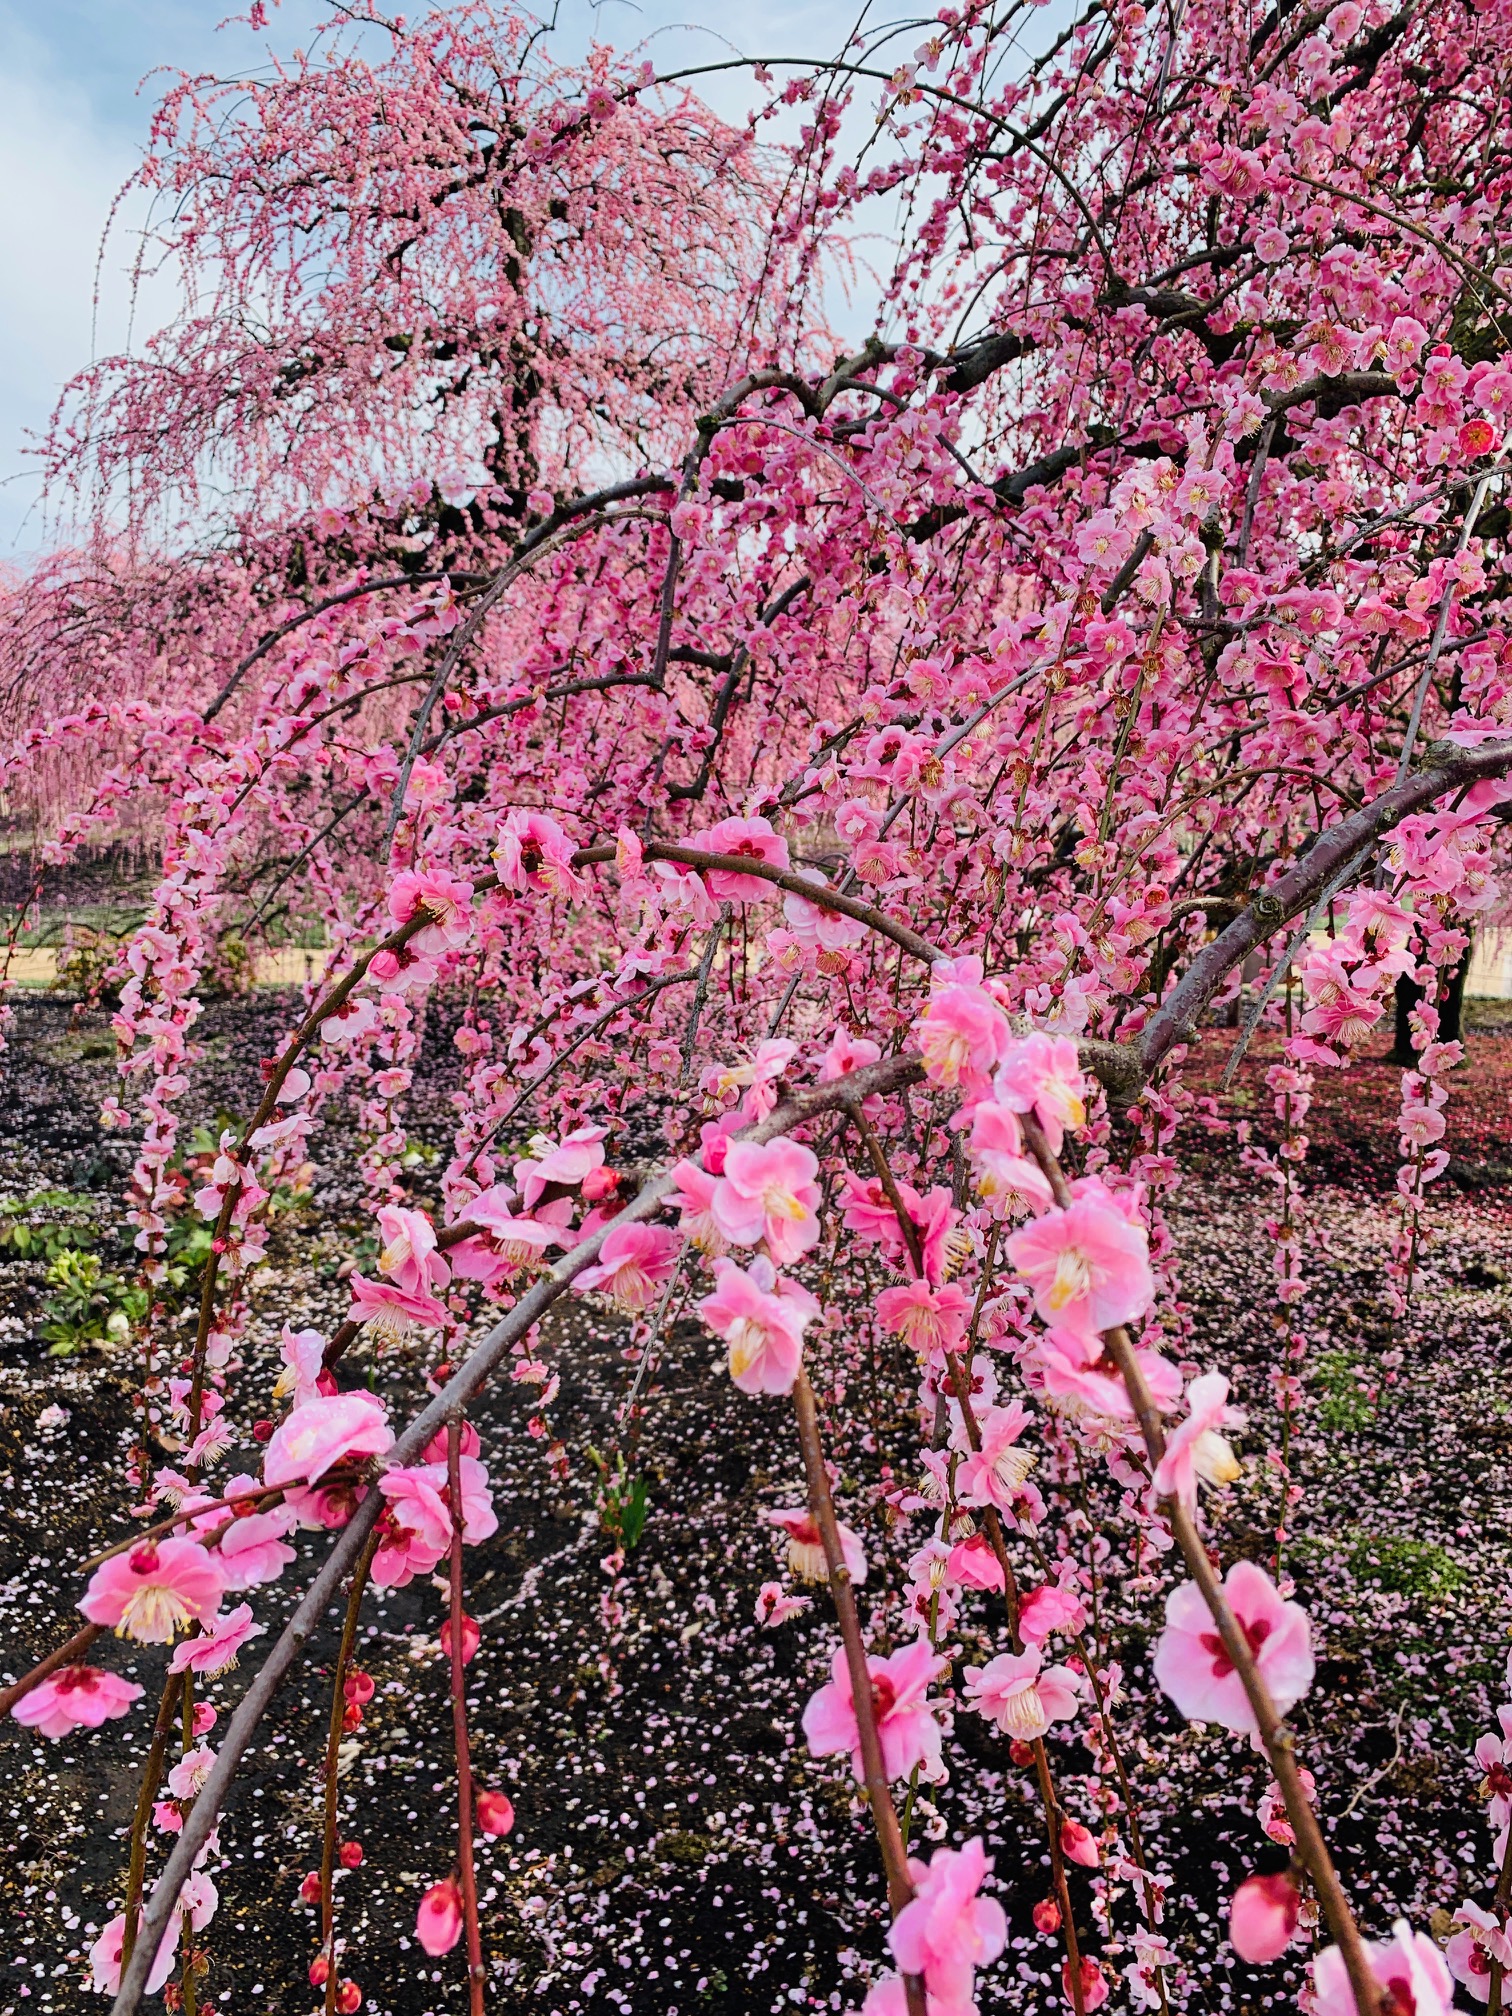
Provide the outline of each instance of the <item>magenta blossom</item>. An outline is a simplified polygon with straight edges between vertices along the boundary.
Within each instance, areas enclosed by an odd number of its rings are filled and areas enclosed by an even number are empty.
[[[735,1384],[747,1393],[788,1393],[792,1388],[801,1365],[803,1331],[819,1311],[819,1304],[804,1288],[778,1277],[770,1262],[759,1255],[744,1272],[728,1259],[716,1262],[716,1292],[696,1305],[702,1318],[729,1346],[729,1369]]]
[[[675,1164],[670,1172],[679,1187],[668,1199],[681,1213],[679,1228],[685,1238],[709,1259],[716,1259],[726,1252],[730,1243],[714,1214],[714,1199],[722,1187],[722,1179],[685,1157]]]
[[[472,883],[457,877],[443,868],[426,872],[404,871],[397,875],[389,890],[388,912],[397,924],[407,924],[423,907],[428,920],[408,943],[418,952],[430,958],[466,944],[471,932]]]
[[[1076,1197],[1065,1210],[1055,1210],[1010,1235],[1005,1247],[1012,1264],[1032,1285],[1037,1311],[1045,1322],[1083,1333],[1103,1331],[1145,1314],[1154,1295],[1145,1229],[1130,1222],[1113,1199],[1099,1188]]]
[[[1189,1512],[1195,1512],[1199,1479],[1211,1485],[1229,1485],[1241,1474],[1241,1467],[1220,1428],[1243,1426],[1243,1415],[1228,1406],[1229,1382],[1216,1372],[1192,1380],[1187,1392],[1189,1415],[1168,1437],[1165,1454],[1156,1469],[1153,1485],[1158,1496],[1177,1497]]]
[[[403,1587],[417,1574],[429,1573],[451,1546],[453,1521],[431,1475],[422,1468],[398,1468],[386,1471],[379,1481],[379,1489],[388,1504],[374,1527],[381,1540],[372,1561],[371,1579],[378,1588]]]
[[[432,1957],[441,1957],[456,1945],[463,1928],[462,1897],[455,1879],[448,1878],[426,1890],[417,1913],[416,1936],[423,1949]]]
[[[775,1581],[767,1581],[760,1585],[754,1611],[756,1623],[763,1629],[776,1629],[790,1617],[812,1608],[812,1599],[805,1596],[795,1596],[784,1590],[781,1584]]]
[[[255,1622],[249,1605],[243,1604],[230,1611],[216,1617],[201,1636],[184,1639],[176,1648],[168,1664],[171,1672],[189,1672],[210,1677],[218,1677],[236,1663],[238,1652],[249,1638],[262,1634],[265,1627]]]
[[[1241,1680],[1223,1644],[1201,1592],[1193,1582],[1184,1582],[1169,1593],[1166,1606],[1166,1627],[1154,1651],[1153,1668],[1157,1683],[1189,1720],[1216,1722],[1238,1734],[1256,1734],[1258,1725]],[[1297,1603],[1283,1600],[1264,1569],[1243,1559],[1231,1567],[1224,1583],[1225,1594],[1278,1711],[1283,1715],[1308,1692],[1315,1671],[1307,1615]]]
[[[1065,1130],[1079,1130],[1085,1123],[1085,1089],[1075,1043],[1064,1037],[1052,1037],[1041,1030],[1012,1041],[999,1069],[994,1088],[997,1100],[1017,1113],[1034,1113],[1052,1153],[1060,1153]]]
[[[352,1458],[384,1454],[394,1441],[381,1400],[361,1391],[318,1398],[292,1413],[275,1432],[265,1451],[263,1473],[267,1485],[314,1484],[337,1463]]]
[[[512,1173],[520,1189],[522,1210],[527,1213],[534,1212],[548,1186],[561,1186],[567,1189],[577,1188],[591,1172],[603,1166],[605,1159],[603,1145],[608,1130],[599,1125],[585,1125],[564,1137],[559,1145],[546,1136],[536,1136],[530,1141],[531,1155],[516,1162]]]
[[[1077,1418],[1133,1420],[1135,1411],[1120,1369],[1100,1337],[1054,1328],[1036,1340],[1034,1366],[1043,1383],[1044,1396],[1061,1413]],[[1178,1369],[1155,1350],[1136,1345],[1134,1356],[1155,1403],[1164,1412],[1175,1406],[1180,1397],[1182,1382]]]
[[[941,1774],[941,1731],[926,1697],[929,1685],[946,1664],[923,1637],[885,1658],[868,1657],[873,1713],[888,1780],[904,1778],[918,1765],[926,1778],[935,1779]],[[818,1758],[848,1751],[857,1783],[864,1782],[859,1729],[845,1651],[842,1646],[833,1653],[831,1682],[812,1695],[801,1721],[811,1754]]]
[[[15,1720],[53,1741],[78,1728],[98,1728],[105,1720],[125,1715],[143,1692],[143,1688],[103,1669],[85,1665],[68,1665],[48,1676],[19,1699],[11,1710]]]
[[[946,1570],[948,1578],[966,1588],[998,1592],[1006,1587],[1004,1570],[985,1533],[977,1532],[956,1544],[947,1555]]]
[[[573,1285],[577,1292],[601,1291],[610,1297],[619,1309],[630,1315],[642,1314],[652,1303],[675,1269],[680,1243],[673,1231],[664,1227],[636,1222],[611,1228],[604,1240],[597,1263],[576,1276]]]
[[[1455,1912],[1456,1929],[1445,1943],[1444,1958],[1451,1975],[1479,2002],[1489,2001],[1492,1960],[1506,1969],[1512,1969],[1512,1943],[1496,1915],[1466,1899]]]
[[[276,1580],[295,1555],[295,1550],[284,1543],[284,1536],[297,1524],[297,1513],[287,1502],[233,1518],[219,1529],[217,1548],[226,1590],[240,1592]],[[242,1495],[257,1488],[253,1479],[233,1479],[226,1489],[227,1497]]]
[[[789,867],[788,843],[776,834],[767,817],[728,818],[693,836],[689,844],[704,853],[746,857],[783,871]],[[779,894],[776,884],[762,877],[725,870],[710,870],[704,878],[711,895],[718,901],[742,902],[767,900]]]
[[[927,1991],[946,2010],[963,2012],[972,2006],[976,1968],[989,1964],[1004,1950],[1007,1928],[1005,1914],[997,1901],[978,1894],[992,1867],[980,1837],[968,1841],[960,1851],[939,1847],[927,1868],[911,1858],[909,1868],[915,1894],[890,1926],[887,1943],[903,1973],[922,1977]]]
[[[810,1149],[782,1136],[764,1144],[745,1141],[732,1141],[726,1153],[722,1182],[712,1196],[711,1209],[716,1228],[732,1243],[751,1246],[763,1238],[772,1261],[779,1266],[791,1265],[817,1243],[821,1233],[817,1213],[821,1192],[816,1179],[819,1162]]]
[[[1086,1621],[1086,1608],[1073,1590],[1061,1584],[1047,1584],[1021,1595],[1018,1630],[1026,1645],[1041,1646],[1052,1633],[1063,1631],[1074,1636],[1084,1628]]]
[[[147,1644],[170,1644],[182,1628],[215,1615],[224,1583],[216,1558],[195,1540],[171,1538],[155,1543],[151,1541],[107,1558],[95,1571],[79,1608],[92,1622],[113,1627],[117,1633]]]
[[[966,1667],[966,1694],[969,1705],[1009,1736],[1025,1742],[1043,1735],[1053,1722],[1074,1719],[1079,1707],[1080,1683],[1076,1674],[1066,1666],[1044,1667],[1039,1647],[1029,1647],[1021,1654],[999,1654],[984,1668]]]
[[[1427,1935],[1413,1931],[1405,1920],[1397,1920],[1390,1942],[1363,1942],[1371,1972],[1397,2016],[1450,2016],[1453,1990],[1450,1972],[1437,1946]],[[1334,1946],[1320,1952],[1313,1963],[1316,2016],[1355,2016],[1356,2005],[1342,1953]]]

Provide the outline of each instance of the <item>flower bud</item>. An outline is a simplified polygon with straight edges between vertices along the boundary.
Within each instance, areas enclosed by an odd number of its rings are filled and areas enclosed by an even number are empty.
[[[343,1867],[350,1870],[359,1867],[364,1859],[364,1851],[360,1842],[353,1840],[348,1840],[339,1846],[339,1859]]]
[[[1273,1874],[1252,1876],[1240,1885],[1231,1902],[1230,1941],[1242,1959],[1253,1964],[1265,1964],[1275,1961],[1285,1952],[1296,1930],[1301,1906],[1301,1897],[1289,1870]]]
[[[308,1977],[311,1985],[318,1988],[324,1986],[329,1976],[330,1966],[327,1956],[323,1953],[317,1955],[310,1965],[308,1972]]]
[[[1041,1933],[1047,1935],[1057,1932],[1062,1922],[1060,1908],[1055,1899],[1046,1897],[1033,1907],[1032,1918],[1037,1930]]]
[[[512,1829],[515,1817],[513,1805],[507,1795],[497,1790],[484,1790],[476,1797],[478,1825],[484,1834],[501,1837],[507,1835]]]
[[[319,1903],[321,1896],[321,1880],[319,1871],[312,1870],[304,1878],[301,1884],[299,1894],[302,1901],[311,1904]]]
[[[1063,1855],[1080,1865],[1092,1868],[1098,1867],[1100,1863],[1100,1854],[1095,1840],[1087,1828],[1080,1823],[1066,1819],[1061,1825],[1060,1844]]]
[[[449,1878],[432,1886],[421,1899],[416,1922],[416,1936],[426,1952],[433,1957],[441,1957],[456,1945],[462,1930],[462,1899],[455,1879]]]
[[[462,1662],[464,1666],[470,1662],[478,1650],[481,1640],[481,1630],[476,1620],[464,1613],[462,1621]],[[451,1620],[449,1616],[442,1621],[439,1636],[440,1647],[443,1653],[450,1659],[452,1648]]]
[[[362,1991],[356,1982],[350,1979],[345,1979],[340,1984],[336,1999],[336,2007],[341,2016],[355,2016],[361,2008],[364,1999]]]

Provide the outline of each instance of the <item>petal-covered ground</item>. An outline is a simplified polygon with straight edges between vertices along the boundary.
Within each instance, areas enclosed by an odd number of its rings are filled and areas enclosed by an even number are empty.
[[[479,1855],[491,2006],[532,2016],[609,2009],[658,2016],[856,2007],[883,1956],[880,1872],[847,1774],[807,1758],[798,1720],[834,1645],[826,1598],[772,1634],[754,1624],[756,1591],[780,1566],[779,1540],[758,1513],[801,1501],[801,1464],[786,1403],[736,1394],[699,1326],[678,1325],[653,1371],[639,1457],[651,1500],[643,1539],[611,1577],[586,1447],[608,1443],[630,1377],[620,1325],[578,1302],[543,1339],[563,1382],[549,1421],[570,1455],[559,1479],[531,1422],[534,1388],[502,1386],[481,1409],[501,1530],[469,1555],[470,1606],[484,1631],[469,1677],[477,1775],[514,1799],[516,1829]],[[1307,1180],[1317,1228],[1301,1315],[1305,1400],[1288,1443],[1295,1503],[1282,1563],[1315,1621],[1319,1679],[1292,1719],[1351,1892],[1373,1932],[1404,1910],[1419,1924],[1490,1888],[1489,1840],[1471,1746],[1494,1717],[1512,1620],[1512,1036],[1481,1031],[1454,1086],[1450,1173],[1432,1198],[1433,1240],[1411,1318],[1393,1328],[1380,1291],[1392,1225],[1396,1073],[1372,1064],[1319,1088]],[[108,1324],[130,1269],[116,1236],[125,1145],[95,1128],[113,1048],[103,1021],[24,1001],[0,1073],[0,1672],[10,1674],[65,1636],[84,1558],[125,1531],[117,1457],[130,1436],[135,1369]],[[378,1691],[342,1754],[343,1834],[364,1844],[362,1866],[339,1877],[339,1923],[369,2008],[411,2016],[466,2007],[461,1951],[431,1962],[412,1939],[418,1898],[451,1864],[454,1790],[437,1590],[423,1581],[369,1602],[359,1654]],[[1244,1872],[1284,1861],[1254,1818],[1267,1773],[1236,1738],[1179,1724],[1152,1690],[1147,1660],[1165,1586],[1155,1576],[1142,1598],[1143,1625],[1109,1647],[1127,1676],[1115,1719],[1151,1866],[1165,1875],[1170,2002],[1197,2011],[1290,2006],[1295,1968],[1246,1969],[1221,1939],[1223,1902]],[[89,2007],[83,1954],[120,1899],[134,1782],[150,1718],[51,1743],[8,1724],[0,1801],[7,1936],[0,2013]],[[202,2008],[303,2013],[316,1916],[297,1896],[314,1856],[329,1633],[283,1691],[224,1822]],[[1283,1479],[1262,1453],[1280,1440],[1270,1384],[1278,1347],[1263,1194],[1222,1139],[1207,1136],[1173,1214],[1194,1321],[1193,1362],[1230,1372],[1249,1419],[1243,1481],[1208,1509],[1215,1552],[1272,1562]],[[1039,1808],[1003,1737],[961,1712],[945,1745],[951,1780],[914,1804],[915,1842],[986,1836],[1010,1947],[979,1984],[983,2011],[1061,2010],[1058,1942],[1032,1926],[1048,1877]],[[342,1314],[343,1140],[334,1124],[318,1141],[324,1217],[286,1212],[258,1287],[253,1352],[272,1381],[279,1323],[330,1325]],[[894,1566],[925,1534],[887,1526],[876,1489],[882,1462],[909,1445],[899,1365],[848,1394],[833,1438],[842,1514]],[[204,1118],[239,1109],[279,1011],[266,997],[209,1015]],[[1124,1871],[1072,1871],[1083,1939],[1116,1977],[1132,1965],[1137,1915]],[[1121,1804],[1074,1733],[1051,1743],[1068,1810],[1096,1833],[1125,1829]],[[447,1121],[446,1045],[436,1044],[420,1087],[416,1139],[441,1141]],[[992,1597],[969,1597],[954,1673],[1003,1647]],[[165,1654],[108,1640],[101,1659],[157,1693]],[[359,1360],[395,1401],[422,1391],[417,1362]],[[1112,1544],[1104,1575],[1130,1573],[1115,1503],[1094,1493],[1090,1508]],[[259,1614],[275,1625],[308,1575],[309,1540],[281,1595],[258,1592]],[[257,1640],[209,1695],[225,1711],[257,1658]],[[905,1633],[897,1607],[867,1612],[889,1644]],[[1255,1090],[1262,1058],[1243,1066],[1237,1111]],[[80,1254],[100,1261],[93,1288],[76,1278]],[[1139,1988],[1115,1978],[1114,2006],[1129,2006]],[[1214,1083],[1227,1045],[1209,1038]]]

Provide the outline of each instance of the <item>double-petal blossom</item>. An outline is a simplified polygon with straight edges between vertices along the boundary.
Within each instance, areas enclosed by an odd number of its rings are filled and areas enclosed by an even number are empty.
[[[1006,1734],[1023,1742],[1043,1735],[1053,1722],[1074,1719],[1080,1703],[1080,1681],[1068,1666],[1044,1666],[1040,1649],[1033,1645],[1021,1653],[999,1654],[983,1668],[966,1668],[966,1694],[969,1705]]]

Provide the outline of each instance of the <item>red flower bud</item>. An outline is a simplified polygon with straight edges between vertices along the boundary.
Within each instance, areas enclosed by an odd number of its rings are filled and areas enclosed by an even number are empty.
[[[274,1431],[274,1425],[270,1419],[260,1418],[253,1423],[251,1432],[254,1440],[261,1444],[270,1441]]]
[[[1273,1874],[1251,1876],[1239,1886],[1231,1901],[1230,1940],[1240,1957],[1251,1964],[1268,1964],[1284,1954],[1297,1928],[1302,1898],[1288,1870]]]
[[[350,1840],[341,1844],[339,1850],[339,1860],[345,1869],[354,1869],[360,1866],[364,1859],[364,1852],[360,1841]]]
[[[306,1875],[301,1884],[299,1894],[302,1901],[312,1904],[319,1903],[321,1896],[321,1880],[319,1871],[313,1870]]]
[[[356,2016],[363,2003],[363,1992],[355,1981],[348,1979],[342,1981],[337,1993],[336,2006],[342,2016]]]
[[[1053,1934],[1059,1930],[1062,1920],[1059,1905],[1053,1898],[1047,1898],[1042,1900],[1033,1907],[1032,1918],[1037,1930],[1044,1934]]]
[[[330,1974],[330,1965],[327,1956],[323,1953],[317,1955],[310,1964],[308,1975],[311,1985],[318,1988],[325,1984]]]
[[[1020,1768],[1026,1768],[1034,1762],[1034,1754],[1032,1745],[1018,1738],[1013,1738],[1010,1744],[1010,1754],[1012,1762]]]
[[[464,1614],[462,1621],[462,1662],[464,1666],[470,1662],[478,1650],[481,1640],[481,1630],[475,1619]],[[442,1623],[439,1636],[441,1650],[449,1659],[452,1651],[451,1620],[449,1616]]]
[[[507,1835],[513,1827],[515,1816],[512,1803],[505,1793],[495,1790],[483,1790],[477,1797],[477,1819],[481,1831],[487,1835],[501,1837]]]
[[[371,1676],[361,1669],[353,1668],[347,1673],[343,1685],[345,1699],[364,1705],[372,1699],[375,1691],[375,1684]]]

